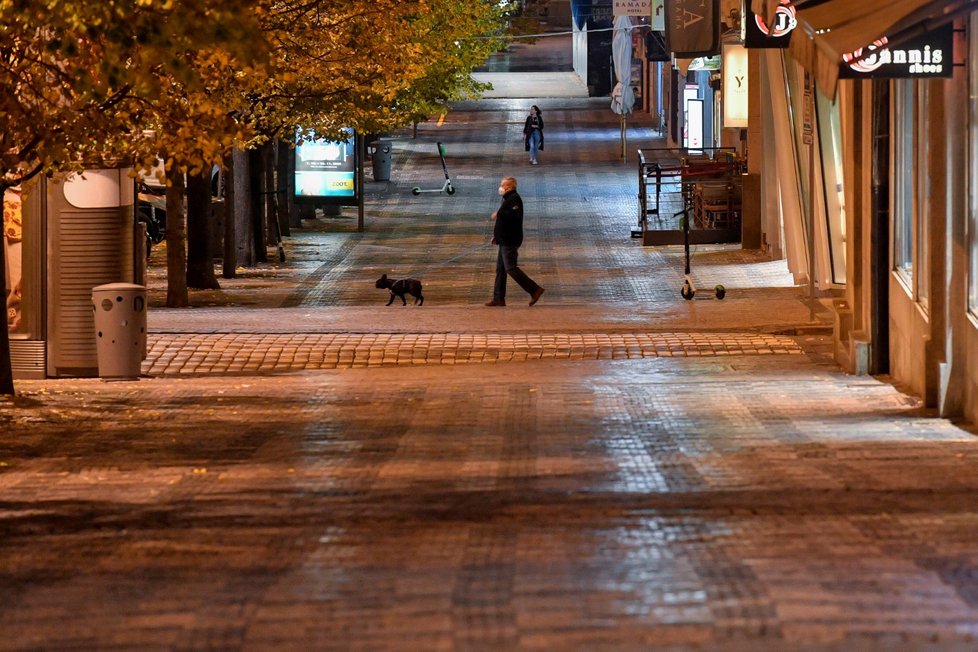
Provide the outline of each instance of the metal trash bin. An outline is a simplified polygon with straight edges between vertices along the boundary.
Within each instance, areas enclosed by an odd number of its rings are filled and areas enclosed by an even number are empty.
[[[146,290],[144,286],[126,283],[111,283],[93,288],[92,295],[99,375],[103,379],[139,378],[141,371],[141,363],[145,356],[147,339],[146,332]]]
[[[392,145],[390,141],[384,140],[378,140],[370,143],[370,145],[373,149],[372,160],[374,181],[389,181],[391,177],[392,159]]]

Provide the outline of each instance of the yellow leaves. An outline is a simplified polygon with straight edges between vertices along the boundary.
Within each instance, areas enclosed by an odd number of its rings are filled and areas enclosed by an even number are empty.
[[[0,0],[0,36],[15,60],[26,62],[19,68],[0,68],[0,87],[21,90],[0,96],[4,149],[17,153],[1,160],[0,173],[6,177],[39,164],[44,171],[60,169],[92,157],[134,155],[140,161],[152,161],[158,152],[168,151],[171,165],[196,167],[220,160],[231,147],[254,143],[275,134],[291,133],[297,123],[323,134],[348,125],[367,131],[381,131],[408,123],[417,114],[460,93],[472,67],[481,63],[492,49],[487,41],[471,38],[494,33],[500,26],[494,3],[463,0],[317,0],[290,4],[277,0],[223,0],[219,3],[188,0],[38,0],[29,3]]]

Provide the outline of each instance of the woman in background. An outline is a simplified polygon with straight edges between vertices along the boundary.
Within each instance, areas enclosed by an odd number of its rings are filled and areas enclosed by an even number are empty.
[[[533,166],[538,164],[538,159],[537,152],[544,150],[544,141],[543,132],[544,124],[542,118],[541,112],[538,106],[533,105],[526,120],[523,132],[524,136],[525,150],[530,152],[530,162]]]

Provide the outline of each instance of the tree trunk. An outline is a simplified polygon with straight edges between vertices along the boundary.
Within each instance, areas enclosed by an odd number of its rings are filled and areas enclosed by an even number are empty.
[[[225,177],[225,205],[222,272],[222,278],[235,278],[237,261],[235,211],[235,200],[237,193],[235,182],[237,175],[234,152],[228,158],[224,173]]]
[[[237,264],[244,266],[251,266],[255,264],[254,241],[252,230],[254,221],[252,213],[251,158],[248,152],[236,150],[233,154],[235,171],[234,178],[234,204],[232,208],[235,222],[235,243],[237,254],[236,258]]]
[[[15,392],[12,374],[12,366],[9,336],[9,328],[7,322],[7,299],[6,276],[6,245],[4,241],[2,216],[0,218],[0,297],[3,301],[4,322],[0,330],[0,395],[13,395]],[[1,205],[7,187],[0,184],[0,203]]]
[[[300,211],[295,199],[295,190],[296,149],[290,144],[286,143],[286,158],[285,163],[286,167],[284,188],[286,192],[286,201],[288,206],[290,226],[300,228],[302,227],[302,219]]]
[[[280,233],[277,222],[278,218],[275,193],[277,189],[275,181],[276,165],[275,159],[276,147],[274,141],[269,141],[262,148],[262,192],[266,229],[266,242],[274,246],[278,244]]]
[[[188,209],[187,218],[188,261],[187,268],[187,286],[197,289],[221,289],[214,272],[212,239],[211,171],[209,167],[199,174],[188,177],[187,188]]]
[[[285,262],[285,257],[282,239],[282,214],[278,180],[278,148],[277,141],[270,141],[263,147],[263,170],[266,224],[268,228],[267,233],[268,242],[277,248],[279,262]],[[288,229],[288,224],[286,219],[284,228]]]
[[[251,234],[253,238],[253,263],[260,263],[267,262],[266,230],[263,207],[262,182],[262,154],[260,150],[252,150],[248,152],[249,176],[249,204],[251,208],[251,217],[252,221]]]
[[[286,237],[291,235],[290,206],[287,181],[289,173],[289,158],[290,148],[288,144],[280,140],[275,140],[276,178],[276,187],[275,185],[278,213],[277,218],[281,236]]]
[[[167,252],[167,307],[187,307],[189,303],[187,284],[186,224],[184,212],[184,178],[182,173],[174,170],[167,174],[166,206],[167,218],[166,232]]]

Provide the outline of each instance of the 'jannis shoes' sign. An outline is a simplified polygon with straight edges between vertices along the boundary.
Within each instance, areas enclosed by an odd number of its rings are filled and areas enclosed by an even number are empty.
[[[891,47],[885,37],[862,49],[843,55],[843,62],[840,66],[840,78],[860,79],[865,78],[899,78],[952,77],[953,25],[949,24],[903,43],[898,47]],[[860,59],[859,57],[867,52],[870,54]]]

